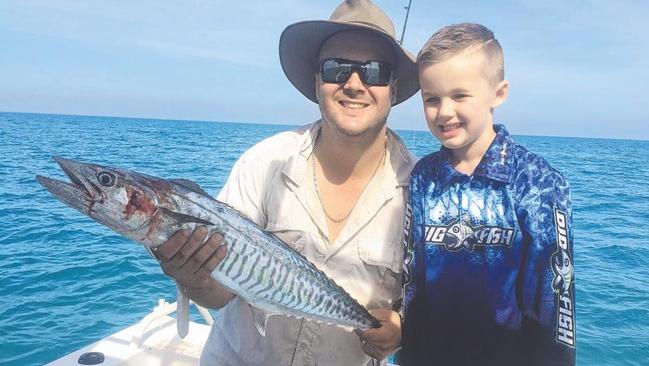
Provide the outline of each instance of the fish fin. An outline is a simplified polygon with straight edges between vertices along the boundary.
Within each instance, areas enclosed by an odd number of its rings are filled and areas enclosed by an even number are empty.
[[[181,223],[181,224],[186,223],[196,223],[206,225],[214,225],[212,222],[193,216],[169,210],[161,206],[161,208],[167,216],[168,215]]]
[[[179,284],[177,284],[177,308],[176,313],[177,333],[182,340],[188,333],[189,329],[189,299],[183,292]]]
[[[154,256],[153,249],[150,247],[145,245],[144,247],[151,257],[157,261],[159,261],[155,255]]]
[[[251,313],[254,326],[262,337],[265,337],[265,333],[268,319],[272,314],[268,314],[260,310],[250,306]]]
[[[212,198],[209,194],[196,183],[190,180],[186,179],[171,179],[170,181],[187,189],[192,191],[206,196]]]

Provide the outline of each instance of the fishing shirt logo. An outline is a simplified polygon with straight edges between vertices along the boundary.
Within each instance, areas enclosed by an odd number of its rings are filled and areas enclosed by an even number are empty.
[[[397,311],[400,315],[401,319],[404,319],[406,310],[404,304],[408,295],[408,291],[412,281],[413,250],[413,244],[411,238],[411,229],[413,209],[409,202],[406,206],[403,234],[404,261],[402,268],[402,294],[401,298],[397,300],[393,306],[393,310]]]
[[[471,223],[469,216],[465,214],[461,219],[455,219],[445,226],[431,225],[425,225],[425,239],[426,243],[445,246],[449,251],[457,251],[461,249],[465,249],[471,251],[477,246],[511,246],[515,236],[515,229],[506,227],[483,225],[474,227]]]
[[[558,306],[557,323],[557,341],[574,348],[575,344],[575,323],[574,298],[572,289],[574,278],[574,269],[570,252],[570,243],[568,238],[567,217],[565,213],[554,208],[554,219],[556,228],[557,246],[557,251],[552,255],[551,259],[552,269],[554,273],[554,279],[552,285],[554,292],[557,297]]]
[[[404,292],[406,288],[411,282],[411,268],[413,257],[413,244],[411,238],[412,210],[412,207],[409,202],[406,207],[403,234],[404,260],[402,270],[402,281]]]

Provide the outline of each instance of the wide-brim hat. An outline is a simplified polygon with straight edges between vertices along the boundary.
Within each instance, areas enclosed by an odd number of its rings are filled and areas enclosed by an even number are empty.
[[[395,105],[407,99],[419,90],[418,72],[414,56],[404,49],[396,40],[394,25],[388,16],[379,8],[369,0],[346,0],[335,9],[329,20],[319,20],[298,22],[290,25],[282,32],[279,44],[279,52],[280,60],[284,73],[292,84],[304,95],[313,102],[318,103],[315,90],[315,67],[322,44],[329,38],[337,33],[349,30],[369,30],[385,38],[392,46],[395,59],[395,68],[397,79],[397,89]]]

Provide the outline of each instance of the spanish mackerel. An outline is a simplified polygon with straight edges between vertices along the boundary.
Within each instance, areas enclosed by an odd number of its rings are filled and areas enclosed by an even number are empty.
[[[107,167],[54,157],[54,159],[69,178],[69,183],[37,175],[37,181],[62,202],[115,231],[152,249],[163,243],[181,228],[191,230],[200,225],[206,225],[210,233],[223,232],[227,255],[211,274],[213,278],[250,304],[268,315],[281,314],[363,329],[378,327],[381,323],[342,288],[291,247],[272,234],[264,230],[235,210],[211,197],[194,182],[187,180],[167,180],[127,170]],[[188,322],[186,298],[182,298],[182,292],[178,291],[178,304],[184,304],[183,309],[178,309],[178,331],[182,338],[186,334]],[[264,327],[257,326],[262,335]]]

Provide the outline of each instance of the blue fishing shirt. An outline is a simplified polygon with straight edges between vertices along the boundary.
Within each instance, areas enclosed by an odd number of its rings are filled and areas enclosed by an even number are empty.
[[[575,365],[575,298],[571,206],[568,183],[547,161],[517,144],[502,125],[494,125],[496,136],[472,175],[460,173],[452,167],[450,150],[444,148],[421,159],[413,169],[410,187],[410,201],[407,207],[405,229],[404,293],[402,349],[399,354],[399,365]]]

